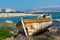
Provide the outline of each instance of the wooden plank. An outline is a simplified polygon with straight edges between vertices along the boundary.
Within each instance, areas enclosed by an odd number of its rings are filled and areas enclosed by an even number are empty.
[[[51,18],[44,18],[40,19],[34,19],[28,20],[24,20],[24,23],[31,23],[34,22],[32,23],[37,22],[47,22],[51,20]]]
[[[20,17],[22,25],[23,28],[25,33],[26,37],[28,37],[25,26],[23,21],[23,17]]]

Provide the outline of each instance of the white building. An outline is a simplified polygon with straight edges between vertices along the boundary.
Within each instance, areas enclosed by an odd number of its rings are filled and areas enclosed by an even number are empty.
[[[6,9],[5,12],[16,12],[16,10],[12,9]]]

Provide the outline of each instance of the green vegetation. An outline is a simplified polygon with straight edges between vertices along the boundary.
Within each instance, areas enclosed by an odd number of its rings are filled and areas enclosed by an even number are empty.
[[[0,23],[0,28],[5,29],[3,30],[13,31],[15,35],[17,33],[19,29],[18,29],[14,23]]]
[[[1,28],[0,28],[0,40],[2,40],[6,38],[12,37],[14,35],[8,32],[10,31],[6,30],[5,30]]]
[[[16,28],[15,24],[4,23],[0,23],[0,40],[1,40],[12,37],[13,36],[17,33],[18,29]],[[11,31],[12,31],[12,32],[11,33]],[[13,32],[15,33],[12,33]]]

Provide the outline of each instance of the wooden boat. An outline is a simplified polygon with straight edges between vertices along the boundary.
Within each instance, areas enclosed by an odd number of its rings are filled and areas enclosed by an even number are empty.
[[[52,16],[51,15],[41,14],[32,14],[20,13],[16,14],[18,13],[1,13],[0,15],[1,19],[3,17],[18,17],[19,16],[21,20],[21,22],[17,23],[16,27],[17,26],[19,29],[20,27],[20,31],[23,29],[26,36],[34,36],[41,33],[42,32],[46,30],[50,27],[51,27],[52,23]],[[33,19],[24,20],[23,17],[25,16],[37,16],[37,18]]]
[[[50,27],[51,27],[52,23],[52,17],[50,15],[48,18],[48,16],[44,18],[39,18],[33,19],[23,20],[25,29],[26,31],[27,36],[35,36],[41,33],[46,30]],[[16,25],[18,28],[23,26],[20,25],[22,25],[21,22]],[[43,16],[42,15],[42,17],[43,17]],[[21,28],[20,29],[21,31]]]

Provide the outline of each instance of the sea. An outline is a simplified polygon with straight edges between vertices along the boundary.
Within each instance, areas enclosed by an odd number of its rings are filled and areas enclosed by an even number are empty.
[[[60,12],[37,12],[33,14],[51,14],[53,19],[60,19]],[[14,21],[12,22],[18,23],[20,21],[20,17],[11,17],[9,18],[0,18],[0,23],[3,22],[5,22],[7,20]],[[60,22],[54,22],[53,20],[53,27],[55,27],[60,28]],[[29,17],[24,17],[24,19],[30,18],[29,19],[33,18],[37,18],[33,16]]]

